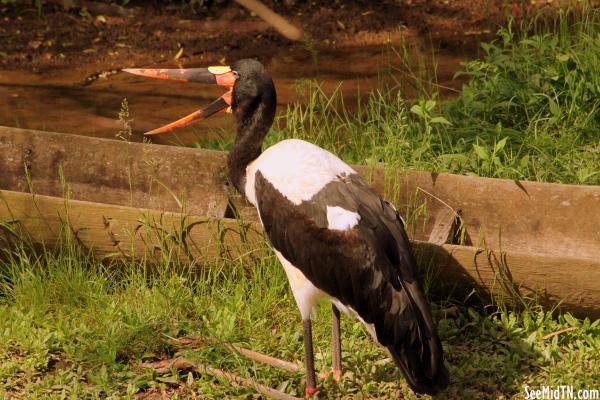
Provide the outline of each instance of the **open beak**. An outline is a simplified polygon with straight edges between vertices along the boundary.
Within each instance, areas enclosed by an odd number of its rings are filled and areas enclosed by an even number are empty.
[[[226,93],[207,106],[174,122],[148,132],[143,135],[156,135],[169,132],[177,128],[188,126],[203,120],[218,112],[231,112],[232,93],[237,77],[237,73],[226,66],[217,66],[215,67],[183,69],[123,69],[123,71],[137,75],[154,78],[180,81],[183,82],[198,82],[223,86],[229,89]]]

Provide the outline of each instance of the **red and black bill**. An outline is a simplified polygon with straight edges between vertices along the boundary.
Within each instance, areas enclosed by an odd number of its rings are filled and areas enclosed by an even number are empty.
[[[201,121],[219,112],[231,112],[232,93],[237,77],[237,73],[227,66],[217,66],[215,67],[183,69],[123,69],[123,71],[133,74],[152,78],[172,80],[183,82],[196,82],[210,84],[228,87],[229,91],[207,106],[174,122],[148,132],[143,135],[156,135],[169,132],[177,128],[188,126]]]

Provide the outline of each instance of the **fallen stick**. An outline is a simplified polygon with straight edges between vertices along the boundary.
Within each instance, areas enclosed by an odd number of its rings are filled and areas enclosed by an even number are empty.
[[[174,341],[183,346],[192,347],[198,347],[199,345],[197,342],[220,345],[232,352],[234,352],[252,360],[294,373],[301,371],[301,367],[296,364],[267,355],[259,352],[234,345],[211,337],[202,336],[195,338],[181,338],[173,339]]]
[[[291,24],[284,18],[270,9],[258,0],[236,0],[236,2],[253,12],[273,27],[288,39],[297,41],[302,39],[303,33],[300,29]]]
[[[234,374],[225,371],[200,364],[194,366],[194,370],[202,374],[206,374],[221,378],[227,379],[233,384],[237,386],[252,388],[264,395],[279,400],[298,400],[299,398],[287,394],[275,389],[266,386],[249,379],[243,378]]]
[[[219,378],[224,378],[230,381],[234,386],[251,388],[264,395],[277,400],[297,400],[298,398],[258,383],[250,379],[244,378],[228,372],[202,364],[195,364],[183,357],[178,357],[174,359],[162,360],[155,362],[140,364],[144,368],[153,368],[159,373],[165,373],[174,368],[181,370],[192,370],[201,374],[213,376]]]
[[[570,327],[557,331],[553,332],[542,337],[542,340],[546,340],[553,337],[563,333],[569,332],[575,330],[579,328],[577,327]]]

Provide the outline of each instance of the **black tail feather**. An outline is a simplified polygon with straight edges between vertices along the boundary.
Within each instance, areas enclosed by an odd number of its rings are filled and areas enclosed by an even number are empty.
[[[384,319],[388,323],[378,327],[378,338],[381,333],[385,341],[384,345],[391,355],[397,365],[402,371],[410,386],[415,392],[433,395],[445,389],[449,383],[449,377],[443,361],[443,350],[417,271],[417,264],[411,249],[410,243],[396,210],[386,202],[382,202],[382,213],[379,214],[380,220],[387,229],[379,233],[378,244],[385,243],[384,237],[394,237],[387,243],[386,256],[386,261],[395,265],[398,280],[390,282],[393,294],[401,305],[400,309],[396,313],[389,309]],[[394,326],[393,330],[388,329],[390,325]]]
[[[397,346],[391,345],[386,347],[396,364],[401,370],[412,390],[417,393],[434,395],[443,390],[449,385],[449,377],[442,360],[436,360],[437,357],[433,353],[442,348],[438,338],[430,338],[425,345],[430,348],[425,352],[430,353],[430,359],[426,361],[421,358],[422,354],[417,354],[414,349],[404,345]]]

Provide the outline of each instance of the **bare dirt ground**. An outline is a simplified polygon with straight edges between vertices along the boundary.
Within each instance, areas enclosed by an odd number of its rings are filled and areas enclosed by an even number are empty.
[[[264,63],[275,79],[281,106],[299,99],[293,88],[295,80],[302,78],[315,79],[322,83],[325,90],[333,90],[340,82],[350,105],[360,89],[363,93],[381,84],[381,68],[386,67],[402,79],[414,79],[404,71],[407,65],[423,65],[437,76],[443,95],[453,96],[464,81],[452,79],[463,60],[477,57],[477,42],[492,37],[509,13],[517,18],[545,6],[505,0],[472,1],[458,0],[388,0],[379,2],[303,1],[267,1],[271,8],[305,31],[306,39],[300,42],[289,41],[252,13],[231,1],[206,2],[209,6],[195,10],[180,8],[159,10],[139,1],[124,9],[111,8],[96,2],[86,2],[95,7],[66,9],[60,5],[45,6],[40,15],[35,7],[28,5],[1,6],[0,43],[0,96],[6,100],[0,110],[0,124],[113,138],[117,129],[116,119],[122,100],[128,98],[134,120],[135,139],[141,139],[139,133],[192,111],[221,94],[213,89],[146,80],[109,72],[126,67],[139,66],[184,67],[226,64],[240,58],[253,57]],[[403,58],[393,51],[403,46],[410,49],[408,57]],[[228,119],[216,118],[208,124],[227,127]],[[188,137],[177,141],[190,144],[196,137]]]
[[[404,27],[411,35],[430,36],[443,47],[461,46],[481,36],[488,36],[504,23],[507,11],[518,17],[522,14],[521,1],[492,0],[488,1],[455,1],[401,0],[397,1],[315,2],[274,2],[273,9],[304,30],[311,37],[310,43],[294,43],[284,38],[263,21],[234,2],[221,2],[193,13],[190,9],[180,8],[169,11],[161,11],[149,6],[134,6],[120,15],[93,14],[87,10],[66,10],[60,6],[47,6],[40,17],[34,7],[3,6],[0,30],[0,69],[24,69],[36,72],[44,72],[55,68],[89,65],[106,68],[154,63],[170,60],[183,48],[180,62],[214,62],[249,57],[257,57],[266,60],[291,47],[302,49],[312,46],[321,51],[342,47],[380,44],[390,35],[395,38],[399,27]]]

